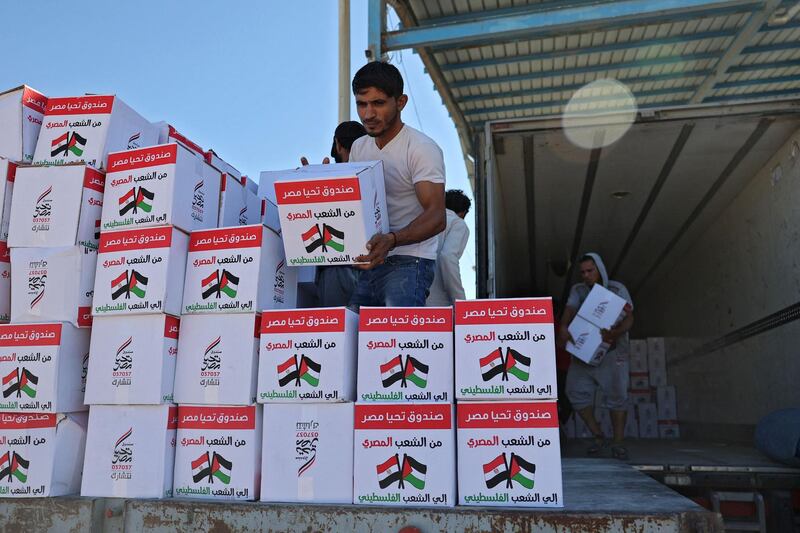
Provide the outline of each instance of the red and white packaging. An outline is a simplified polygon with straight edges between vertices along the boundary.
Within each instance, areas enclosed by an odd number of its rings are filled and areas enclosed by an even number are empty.
[[[451,307],[422,307],[418,308],[386,307],[361,307],[359,314],[359,334],[357,396],[360,402],[453,402],[453,316]]]
[[[261,198],[261,223],[263,224],[277,233],[280,234],[281,230],[280,225],[280,217],[278,211],[277,205],[267,198]]]
[[[3,209],[0,213],[0,241],[7,242],[10,222],[11,210],[11,204],[13,196],[13,189],[18,165],[6,159],[0,157],[0,209]]]
[[[17,162],[27,163],[32,161],[39,133],[47,104],[47,97],[30,87],[25,85],[0,93],[0,138],[0,157]]]
[[[556,401],[536,402],[462,402],[457,405],[458,475],[459,505],[473,505],[535,507],[564,507],[562,484],[558,414]]]
[[[103,204],[104,174],[83,163],[60,166],[22,166],[17,169],[15,180],[16,188],[11,205],[11,215],[8,240],[9,247],[53,247],[79,245],[97,250],[100,230],[99,223]]]
[[[632,404],[636,405],[646,403],[652,403],[653,399],[651,389],[631,389],[629,392],[629,397]]]
[[[455,307],[455,389],[456,399],[543,399],[556,397],[556,377],[554,331],[552,303],[550,298],[526,298],[491,300],[457,301]]]
[[[456,454],[453,404],[356,404],[355,410],[354,461],[354,480],[353,503],[359,504],[426,507],[453,507],[456,502]]]
[[[601,329],[577,314],[568,327],[568,330],[573,340],[567,342],[566,350],[580,360],[588,364],[596,366],[602,361],[611,346],[603,341]]]
[[[630,390],[642,390],[649,389],[649,374],[646,372],[643,373],[639,372],[630,372]]]
[[[163,121],[153,123],[158,129],[159,133],[158,140],[158,144],[162,145],[177,142],[193,152],[196,156],[205,160],[205,152],[200,146],[178,131],[171,125]]]
[[[570,341],[567,343],[566,350],[587,364],[599,365],[609,350],[610,346],[602,340],[601,330],[611,328],[625,317],[631,308],[627,301],[599,284],[595,284],[582,304],[576,316],[570,324],[568,330],[574,342]]]
[[[232,175],[222,174],[220,186],[220,191],[218,227],[227,227],[249,225],[262,223],[262,202],[255,192],[248,187],[248,180],[244,176],[238,180]]]
[[[261,480],[261,451],[262,423],[261,406],[203,406],[181,405],[178,410],[178,424],[173,489],[173,496],[180,498],[195,498],[225,500],[258,500]]]
[[[102,230],[107,230],[172,225],[188,233],[195,230],[217,227],[217,214],[219,206],[219,173],[181,144],[172,143],[163,145],[111,153],[108,157],[106,200],[102,215]]]
[[[257,402],[294,402],[298,401],[319,402],[326,401],[333,402],[352,401],[355,396],[358,315],[343,307],[273,311],[265,311],[262,316],[258,375]]]
[[[177,407],[170,405],[95,405],[90,408],[81,496],[90,497],[147,498],[167,498],[172,496],[172,489],[177,423]]]
[[[83,413],[55,414],[37,413],[17,414],[5,413],[0,415],[0,470],[4,474],[0,479],[0,498],[50,497],[77,494],[80,489],[86,437],[87,415]]]
[[[642,438],[658,438],[658,421],[656,404],[652,403],[640,403],[636,405],[637,418],[639,426],[639,436]]]
[[[14,248],[10,251],[12,271],[15,273],[11,280],[11,321],[15,323],[36,323],[52,321],[69,322],[79,327],[90,327],[97,256],[97,249],[79,246],[72,246],[47,248],[37,247]]]
[[[98,169],[104,169],[109,152],[131,149],[158,144],[158,129],[114,95],[88,95],[72,97],[52,97],[48,100],[33,159],[33,163],[58,165],[76,162],[85,162]]]
[[[11,263],[10,252],[5,242],[0,241],[0,323],[6,323],[10,320],[11,312]]]
[[[0,412],[37,412],[60,413],[86,410],[84,400],[84,359],[89,350],[89,329],[75,328],[65,322],[44,324],[12,324],[0,325],[0,378],[2,382],[3,399],[0,403]]]
[[[675,386],[662,386],[656,388],[656,401],[659,421],[678,421],[676,391]]]
[[[661,387],[667,385],[667,375],[664,337],[647,338],[647,343],[648,347],[647,352],[648,363],[649,381],[651,387]]]
[[[630,349],[630,370],[631,374],[636,373],[648,374],[647,343],[645,339],[633,339],[629,341]]]
[[[300,266],[306,264],[354,264],[356,257],[367,254],[366,243],[375,233],[387,233],[389,229],[384,187],[382,161],[345,164],[313,165],[302,167],[282,177],[274,183],[286,258],[290,266]]]
[[[236,179],[241,179],[242,175],[237,169],[218,156],[213,149],[210,149],[205,152],[205,159],[207,163],[222,173],[228,174]]]
[[[99,316],[137,313],[142,314],[165,313],[173,315],[180,315],[186,265],[186,258],[189,238],[186,234],[171,226],[105,232],[101,234],[96,273],[93,307],[93,316]]]
[[[162,314],[97,317],[93,323],[85,401],[87,405],[103,404],[116,405],[139,404],[145,405],[173,403],[173,386],[178,348],[180,320],[173,316]]]
[[[282,257],[275,253],[280,251],[278,237],[262,224],[192,232],[190,238],[183,303],[183,314],[206,313],[248,313],[268,309],[293,308],[296,301],[296,280],[292,283],[288,278],[290,274]]]
[[[180,356],[177,363],[175,385],[175,401],[180,404],[243,405],[255,403],[261,315],[253,313],[221,314],[184,315],[182,319],[182,334],[179,343]]]
[[[272,502],[348,504],[353,502],[353,429],[354,403],[308,403],[264,404],[261,501]]]

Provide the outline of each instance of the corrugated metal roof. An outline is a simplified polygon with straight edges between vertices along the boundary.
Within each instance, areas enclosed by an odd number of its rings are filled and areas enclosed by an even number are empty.
[[[490,39],[426,46],[423,58],[428,68],[441,74],[433,79],[452,113],[463,117],[461,137],[477,132],[486,121],[560,114],[576,90],[595,79],[612,78],[625,83],[634,95],[640,108],[688,104],[694,96],[702,102],[734,101],[781,97],[800,93],[800,21],[792,20],[781,25],[763,24],[747,39],[746,26],[757,16],[775,7],[767,2],[717,2],[713,11],[683,14],[674,11],[661,18],[651,14],[641,20],[628,20],[577,31],[562,28],[554,34],[532,38]],[[495,19],[534,11],[599,6],[613,10],[615,2],[591,0],[390,0],[406,28],[416,26],[433,28],[465,21]],[[614,100],[595,103],[606,108],[614,107]],[[745,44],[740,52],[726,58],[737,45]],[[797,2],[784,1],[778,8],[789,7]],[[721,72],[716,72],[722,60],[728,64]],[[713,81],[709,89],[701,89],[708,80]]]

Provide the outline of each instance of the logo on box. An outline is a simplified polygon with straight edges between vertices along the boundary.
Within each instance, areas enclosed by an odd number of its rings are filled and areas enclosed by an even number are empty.
[[[427,387],[427,381],[429,366],[423,363],[413,356],[407,355],[404,362],[401,354],[380,366],[382,384],[385,389],[400,381],[400,388],[406,388],[408,383],[411,382],[419,388],[423,389]]]
[[[21,368],[18,367],[2,378],[3,395],[4,399],[16,393],[17,398],[21,398],[23,393],[30,398],[35,398],[36,396],[38,381],[38,377],[29,370],[23,367]]]
[[[136,132],[128,139],[127,148],[128,150],[135,149],[139,148],[140,146],[139,141],[141,136],[141,132]]]
[[[238,286],[240,278],[229,271],[225,269],[219,269],[214,271],[207,277],[201,280],[202,298],[207,299],[213,296],[220,298],[223,293],[231,298],[235,298],[238,290]]]
[[[131,474],[133,459],[133,449],[134,443],[129,440],[132,436],[132,426],[118,438],[115,444],[111,461],[112,479],[131,479]]]
[[[194,189],[191,214],[192,214],[192,218],[200,222],[204,221],[203,220],[205,198],[204,200],[205,193],[203,192],[204,181],[202,180],[195,184]]]
[[[123,216],[130,211],[134,214],[138,214],[139,209],[140,210],[150,214],[156,194],[141,186],[137,187],[133,187],[118,199],[119,211],[119,215]]]
[[[483,381],[490,381],[498,376],[502,376],[501,381],[509,381],[509,373],[521,381],[527,382],[530,376],[529,372],[531,360],[530,358],[509,347],[504,358],[501,347],[495,350],[488,355],[479,359],[479,362]]]
[[[317,446],[319,439],[319,433],[317,430],[320,424],[316,421],[312,420],[308,422],[296,422],[296,454],[295,458],[300,464],[297,475],[299,477],[306,473],[315,464]]]
[[[205,480],[209,483],[213,483],[215,478],[225,484],[229,484],[231,480],[231,474],[233,463],[224,458],[221,454],[214,452],[211,454],[207,451],[191,463],[194,484]]]
[[[68,151],[78,157],[82,156],[87,140],[76,132],[72,131],[68,131],[51,142],[51,157],[56,157],[61,154],[68,157]],[[58,126],[56,123],[52,126]]]
[[[504,452],[491,461],[483,465],[484,476],[487,489],[491,489],[504,482],[506,483],[506,488],[512,489],[515,482],[528,489],[533,489],[536,466],[515,453],[511,453],[509,459],[507,459],[507,454]]]
[[[27,472],[30,465],[29,461],[25,460],[19,453],[8,450],[0,459],[0,481],[5,479],[9,482],[13,482],[15,478],[21,483],[27,483]]]
[[[141,299],[145,297],[147,288],[148,278],[132,268],[130,271],[126,270],[116,278],[111,281],[112,300],[115,300],[124,295],[126,299],[130,298],[131,293]]]
[[[221,358],[223,353],[221,345],[221,336],[217,336],[205,349],[200,373],[201,378],[200,383],[202,387],[214,386],[218,386],[221,373]]]
[[[398,454],[396,454],[384,462],[376,466],[378,481],[381,489],[385,489],[397,482],[399,490],[405,488],[406,482],[419,490],[423,490],[425,486],[427,466],[407,454],[403,454],[403,458],[401,462]]]
[[[48,185],[38,197],[35,203],[32,219],[32,229],[34,232],[45,231],[49,231],[52,213],[52,205],[53,199],[51,196],[53,189],[52,185]]]
[[[345,233],[327,224],[316,224],[307,231],[301,235],[307,253],[311,253],[321,247],[323,253],[327,253],[329,248],[338,252],[344,252],[345,248],[344,243]]]
[[[319,379],[321,371],[321,365],[305,355],[300,355],[299,361],[296,354],[277,366],[278,382],[280,387],[285,387],[294,382],[294,386],[300,386],[301,379],[313,387],[319,386]]]
[[[33,309],[41,302],[45,293],[48,271],[46,259],[38,261],[33,261],[29,263],[28,282],[28,296],[32,298],[30,304],[30,308]]]

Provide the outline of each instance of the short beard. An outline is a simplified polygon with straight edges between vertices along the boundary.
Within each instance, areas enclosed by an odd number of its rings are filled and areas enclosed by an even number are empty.
[[[397,109],[394,116],[389,122],[388,120],[385,128],[379,132],[374,133],[367,131],[367,135],[371,137],[376,138],[381,136],[391,129],[399,120],[400,113]]]

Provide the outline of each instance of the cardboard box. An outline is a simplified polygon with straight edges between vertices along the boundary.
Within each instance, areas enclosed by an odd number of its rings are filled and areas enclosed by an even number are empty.
[[[83,389],[85,385],[82,377],[84,356],[89,352],[89,330],[76,328],[64,323],[43,324],[12,324],[0,325],[0,377],[2,381],[3,400],[0,404],[0,412],[36,412],[61,413],[85,410]]]
[[[599,284],[594,284],[591,290],[582,304],[578,311],[578,315],[601,329],[609,329],[624,318],[625,314],[630,308],[627,303],[627,301]]]
[[[75,162],[85,162],[98,169],[105,168],[107,157],[110,152],[155,145],[158,139],[158,129],[114,95],[87,95],[62,98],[49,98],[47,104],[34,155],[33,162],[58,165]]]
[[[354,264],[356,257],[367,254],[366,243],[375,233],[387,233],[389,229],[384,187],[382,162],[366,162],[355,164],[312,165],[299,169],[275,182],[275,190],[286,257],[289,265],[298,266],[305,264]]]
[[[354,486],[353,503],[360,504],[426,507],[454,507],[456,494],[456,454],[453,413],[453,404],[356,404],[355,411],[354,460]]]
[[[0,214],[0,241],[7,242],[10,222],[11,208],[11,204],[13,196],[13,189],[18,165],[6,159],[0,157],[0,208],[2,211]]]
[[[183,314],[206,313],[248,313],[266,309],[294,308],[296,301],[296,284],[280,253],[279,237],[261,224],[192,232],[190,239],[183,303]]]
[[[639,438],[639,428],[638,421],[636,415],[636,410],[634,405],[632,403],[628,405],[624,435],[625,438]]]
[[[175,398],[178,404],[243,405],[254,403],[256,396],[258,353],[260,334],[260,315],[254,313],[220,315],[184,315],[182,322],[182,334],[179,343],[179,356],[176,371]]]
[[[95,405],[90,408],[85,463],[80,495],[86,497],[163,498],[172,496],[172,488],[177,426],[177,407],[168,405]]]
[[[180,316],[189,237],[172,226],[159,227],[106,232],[101,233],[94,292],[93,315],[98,316],[139,313],[144,314],[164,313]]]
[[[158,145],[167,144],[175,142],[180,144],[194,153],[198,157],[205,161],[205,151],[197,144],[178,131],[171,125],[163,121],[161,121],[153,124],[158,128],[159,133],[158,140]]]
[[[361,402],[453,402],[453,316],[451,307],[392,308],[380,307],[360,307],[359,319],[357,396]]]
[[[679,425],[677,421],[658,421],[658,437],[662,439],[680,439],[680,434]]]
[[[258,183],[251,179],[247,176],[242,176],[241,178],[243,186],[250,192],[251,192],[258,197],[258,187],[259,189]]]
[[[652,403],[641,403],[636,405],[637,416],[639,427],[639,436],[642,438],[658,438],[658,425],[656,404]]]
[[[603,359],[611,346],[607,343],[603,342],[601,330],[596,326],[580,316],[575,316],[567,328],[574,342],[569,340],[566,345],[566,350],[580,360],[588,364],[598,366]]]
[[[646,340],[640,339],[638,340],[629,340],[630,350],[630,373],[648,373],[647,354],[647,344]]]
[[[19,87],[0,93],[0,122],[3,126],[0,130],[0,157],[14,161],[26,163],[32,161],[44,114],[47,104],[47,97],[27,86],[23,85]]]
[[[259,495],[261,476],[261,406],[202,406],[180,405],[178,412],[178,423],[174,478],[174,496],[180,498],[194,498],[228,500],[257,500]]]
[[[237,179],[241,179],[241,172],[218,156],[213,149],[210,149],[205,152],[205,159],[207,163],[219,171],[219,172],[227,174]]]
[[[280,225],[280,218],[276,204],[267,198],[260,198],[261,202],[261,223],[279,234],[281,230]]]
[[[9,247],[53,247],[79,245],[96,250],[99,239],[99,223],[103,206],[103,193],[106,175],[82,163],[54,167],[24,166],[17,168],[15,180],[16,188],[11,205],[11,215],[8,240]]]
[[[15,323],[36,323],[52,321],[68,322],[80,327],[89,327],[92,321],[87,317],[92,303],[97,250],[82,246],[69,246],[50,248],[13,248],[10,253],[12,270],[15,274],[11,277],[11,321]]]
[[[80,487],[86,437],[86,414],[81,413],[59,414],[32,413],[28,414],[0,414],[0,470],[4,475],[0,477],[0,498],[48,497],[78,494]]]
[[[650,386],[649,381],[649,374],[646,372],[642,373],[638,372],[630,372],[630,390],[642,390],[649,389]]]
[[[678,421],[677,410],[676,390],[674,386],[662,386],[656,388],[656,401],[659,421]]]
[[[329,401],[338,402],[355,400],[355,392],[358,316],[344,307],[273,311],[267,311],[262,314],[258,377],[258,402],[288,402],[305,401],[314,402]]]
[[[664,348],[664,340],[661,336],[657,338],[647,338],[648,348],[648,361],[649,381],[651,387],[661,387],[667,385],[667,381],[666,358]]]
[[[302,404],[264,404],[261,501],[270,502],[349,504],[353,502],[353,435],[354,403]]]
[[[0,241],[0,323],[6,323],[10,320],[11,312],[11,264],[10,251],[5,242]]]
[[[561,461],[557,406],[555,401],[537,402],[462,402],[457,405],[458,475],[459,505],[515,506],[524,507],[563,507],[564,501],[562,488]]]
[[[194,230],[216,228],[219,205],[219,173],[181,144],[170,144],[112,153],[108,157],[108,168],[105,204],[102,215],[102,230],[172,225],[188,233]]]
[[[258,197],[256,192],[248,188],[248,180],[244,176],[238,180],[229,174],[222,174],[220,188],[218,227],[228,227],[257,224],[261,224],[263,219],[262,210],[267,208],[262,203],[262,199]],[[273,212],[272,216],[277,219],[277,213]],[[277,228],[270,228],[279,232],[279,223]]]
[[[652,403],[653,400],[652,395],[652,391],[649,389],[631,389],[629,392],[629,398],[632,404],[636,405],[644,403]]]
[[[554,333],[552,303],[550,298],[528,298],[520,299],[457,301],[455,307],[455,393],[457,399],[541,399],[557,397]]]
[[[173,392],[180,323],[178,318],[163,314],[96,317],[92,330],[87,386],[85,400],[86,405],[103,404],[117,405],[124,404],[152,404],[173,403]]]

